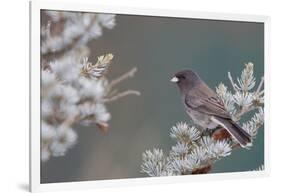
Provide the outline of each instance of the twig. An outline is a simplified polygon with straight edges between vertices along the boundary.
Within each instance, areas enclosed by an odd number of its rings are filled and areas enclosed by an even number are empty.
[[[105,98],[101,101],[104,103],[106,103],[114,101],[119,99],[128,95],[135,95],[140,96],[140,92],[138,91],[132,90],[129,90],[122,92],[115,95],[109,98]]]
[[[259,85],[255,93],[257,96],[259,94],[261,89],[264,82],[264,77],[262,77]]]
[[[137,72],[137,68],[135,67],[133,68],[129,71],[117,78],[113,80],[109,83],[109,87],[111,88],[121,82],[129,78],[132,78],[135,74]]]
[[[258,95],[258,96],[262,96],[260,95],[264,94],[264,90],[263,90],[259,92]]]
[[[244,114],[254,110],[258,108],[258,107],[253,105],[253,106],[248,107],[250,108],[245,108],[235,114],[235,120],[233,121],[237,121],[240,120],[241,116],[244,115]]]
[[[233,80],[230,72],[228,72],[228,77],[232,85],[233,89],[237,92],[238,92],[238,90],[237,86],[234,82]]]

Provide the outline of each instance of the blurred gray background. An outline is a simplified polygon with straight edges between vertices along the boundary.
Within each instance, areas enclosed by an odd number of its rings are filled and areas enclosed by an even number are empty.
[[[234,77],[239,76],[246,62],[253,62],[255,66],[255,75],[259,81],[264,72],[264,27],[262,23],[257,23],[222,21],[171,18],[138,16],[116,15],[117,25],[113,30],[105,30],[103,36],[97,40],[90,42],[91,54],[90,61],[96,61],[96,57],[102,54],[111,52],[115,56],[108,75],[108,79],[113,79],[135,66],[139,70],[135,77],[119,85],[120,90],[129,88],[138,90],[143,94],[139,97],[129,96],[109,104],[108,108],[112,115],[109,131],[105,134],[95,127],[87,127],[75,126],[78,134],[78,144],[68,151],[64,157],[52,158],[41,166],[41,182],[44,183],[127,178],[143,177],[146,175],[140,173],[142,154],[145,150],[155,147],[162,148],[167,154],[174,141],[169,138],[169,129],[179,121],[190,121],[183,108],[177,87],[169,81],[173,74],[181,69],[188,68],[197,72],[208,84],[213,90],[221,81],[230,87],[226,72],[230,71]],[[216,163],[212,172],[232,172],[253,170],[264,163],[264,133],[262,127],[251,150],[240,149],[233,151],[232,155]]]

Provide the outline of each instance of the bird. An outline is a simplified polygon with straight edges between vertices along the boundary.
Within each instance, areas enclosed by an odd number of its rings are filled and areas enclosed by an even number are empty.
[[[242,147],[246,147],[251,144],[251,136],[239,125],[233,120],[230,114],[226,109],[223,103],[218,96],[196,73],[189,69],[185,69],[176,73],[170,81],[175,83],[178,85],[183,103],[185,108],[186,113],[190,116],[194,123],[206,130],[209,129],[214,129],[219,126],[224,128],[230,133],[232,137],[236,139]]]

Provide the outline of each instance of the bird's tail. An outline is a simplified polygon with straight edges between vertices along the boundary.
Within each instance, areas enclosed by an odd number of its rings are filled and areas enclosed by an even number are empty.
[[[215,122],[226,129],[239,143],[242,147],[246,147],[247,145],[251,144],[251,136],[242,128],[238,124],[231,120],[218,117],[213,117],[213,121]]]

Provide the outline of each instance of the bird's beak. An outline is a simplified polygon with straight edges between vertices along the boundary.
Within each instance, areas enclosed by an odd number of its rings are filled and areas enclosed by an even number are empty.
[[[173,77],[170,81],[175,83],[179,81],[180,80],[176,77]]]

